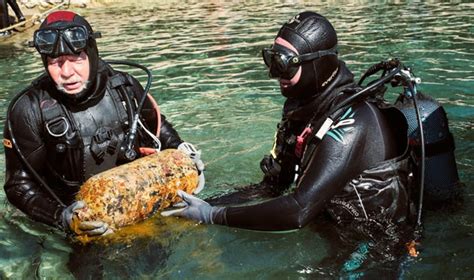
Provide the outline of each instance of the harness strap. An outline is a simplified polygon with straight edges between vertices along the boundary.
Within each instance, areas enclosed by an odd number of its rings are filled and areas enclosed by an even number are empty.
[[[129,125],[130,118],[129,114],[133,114],[133,112],[128,112],[127,104],[122,103],[124,102],[128,102],[126,94],[127,94],[123,87],[128,86],[132,85],[128,78],[122,73],[118,72],[111,77],[109,84],[110,88],[111,96],[116,108],[125,108],[126,114],[119,114],[121,123],[124,127]],[[132,107],[135,104],[131,104]]]
[[[319,140],[318,141],[322,140],[325,134],[329,131],[331,127],[341,116],[347,109],[357,101],[355,101],[340,107],[341,104],[332,104],[329,114],[326,114],[323,119],[316,111],[312,116],[302,133],[297,137],[295,149],[295,154],[297,158],[301,158],[304,154],[305,149],[308,143],[315,137]],[[343,85],[332,90],[339,96],[352,89],[353,83]]]
[[[65,112],[65,108],[59,103],[56,100],[50,99],[48,100],[43,100],[40,105],[44,126],[45,132],[49,135],[58,138],[65,136],[69,129],[70,128],[74,128]]]
[[[52,99],[47,99],[40,102],[40,110],[44,126],[44,134],[46,137],[45,142],[53,147],[57,153],[63,153],[67,151],[68,147],[81,148],[82,138],[79,132],[77,134],[77,127],[74,121],[64,106],[56,100]],[[56,169],[48,164],[50,175],[57,180],[62,181],[67,186],[72,187],[76,187],[80,185],[80,181],[72,180],[72,181],[64,179],[62,175],[57,172]],[[79,172],[79,166],[75,166],[75,172]]]
[[[120,86],[130,86],[131,84],[129,80],[123,73],[118,72],[111,76],[109,80],[110,86],[112,88],[117,88]]]
[[[53,98],[40,101],[40,110],[44,126],[43,127],[44,134],[46,138],[45,142],[57,152],[62,153],[66,152],[68,148],[81,149],[79,153],[81,155],[78,162],[79,166],[76,166],[77,172],[84,172],[82,169],[84,153],[82,144],[84,140],[81,134],[78,130],[73,115],[64,106]],[[128,126],[126,110],[124,108],[123,100],[119,91],[124,86],[132,86],[130,81],[123,73],[116,73],[110,79],[107,90],[120,117],[120,122],[123,127]],[[113,135],[112,131],[98,131],[100,132],[90,139],[96,142],[101,143],[109,139],[109,143],[104,148],[104,152],[112,154],[116,151],[119,139]],[[80,181],[67,181],[51,166],[50,170],[52,175],[67,185],[78,185]],[[99,156],[102,155],[102,151],[97,149],[94,145],[91,145],[92,153],[96,152]],[[84,176],[78,173],[77,178]]]

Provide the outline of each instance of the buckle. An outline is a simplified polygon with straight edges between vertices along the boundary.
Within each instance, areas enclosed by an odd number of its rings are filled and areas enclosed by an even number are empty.
[[[111,130],[102,127],[97,130],[95,135],[93,137],[96,143],[100,144],[105,142],[106,141],[111,139],[112,138],[112,134]]]
[[[54,137],[61,137],[65,135],[69,129],[69,123],[65,117],[58,117],[46,123],[45,127],[49,134]],[[54,131],[60,130],[60,132],[54,132],[51,130],[56,130]]]

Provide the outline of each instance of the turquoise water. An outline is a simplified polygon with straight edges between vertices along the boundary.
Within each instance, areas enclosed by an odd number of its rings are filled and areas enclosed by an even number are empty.
[[[184,139],[197,145],[202,150],[207,170],[207,187],[201,195],[206,197],[230,191],[233,187],[259,181],[262,175],[259,168],[259,160],[270,150],[283,101],[276,81],[269,80],[259,53],[261,49],[270,45],[281,24],[298,12],[305,10],[319,11],[330,19],[338,31],[340,54],[357,76],[372,64],[390,57],[398,57],[413,68],[415,73],[422,79],[421,90],[433,96],[445,106],[457,146],[456,155],[461,179],[466,185],[463,205],[455,210],[428,211],[424,213],[425,228],[420,257],[403,259],[396,270],[383,260],[372,260],[353,270],[342,265],[364,262],[368,244],[359,244],[345,262],[332,257],[328,239],[314,224],[295,232],[275,234],[196,224],[181,220],[157,218],[155,222],[160,230],[152,237],[140,238],[129,243],[103,247],[98,246],[82,247],[73,246],[59,233],[45,226],[32,222],[9,207],[1,191],[0,206],[0,278],[88,278],[219,279],[269,279],[362,278],[375,272],[378,277],[410,279],[450,278],[467,279],[474,277],[474,213],[473,168],[474,72],[473,59],[474,5],[465,3],[377,2],[358,1],[354,4],[336,1],[313,4],[302,1],[273,2],[249,1],[244,3],[143,1],[137,0],[132,4],[122,3],[91,9],[79,10],[104,37],[98,41],[101,54],[106,59],[129,59],[143,64],[151,69],[154,75],[152,91],[166,116],[171,120]],[[16,43],[0,44],[0,118],[2,127],[8,104],[12,97],[43,71],[39,56],[24,44],[30,34],[19,35]],[[145,75],[139,70],[129,69],[144,83]],[[0,163],[3,169],[5,159],[1,156]],[[396,98],[395,91],[388,97]],[[2,171],[0,181],[5,179]]]

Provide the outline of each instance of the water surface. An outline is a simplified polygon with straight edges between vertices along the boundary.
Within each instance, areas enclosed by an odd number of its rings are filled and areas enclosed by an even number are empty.
[[[367,276],[376,271],[405,279],[432,278],[447,278],[470,279],[474,276],[474,231],[473,166],[474,74],[473,57],[474,5],[466,3],[380,2],[359,1],[355,4],[337,1],[315,4],[298,1],[223,3],[216,1],[151,1],[138,0],[89,9],[79,10],[103,36],[98,42],[101,56],[107,59],[129,59],[149,67],[154,75],[152,94],[158,101],[164,114],[171,120],[183,138],[199,146],[206,164],[207,189],[202,192],[203,198],[230,191],[235,187],[259,181],[262,176],[258,162],[270,149],[283,102],[276,81],[269,80],[259,50],[270,45],[281,24],[300,11],[311,10],[319,12],[329,18],[338,31],[340,55],[357,77],[372,64],[391,57],[398,57],[413,68],[416,75],[422,78],[421,90],[434,97],[445,106],[457,146],[456,155],[461,179],[466,185],[463,205],[456,210],[425,211],[425,229],[420,258],[405,258],[396,270],[382,261],[368,262],[355,271],[343,271],[335,259],[328,259],[330,247],[328,239],[313,225],[292,233],[263,233],[216,226],[204,226],[181,220],[157,218],[155,222],[160,230],[152,237],[145,237],[126,244],[117,244],[107,247],[79,247],[72,245],[59,233],[15,213],[5,202],[0,204],[0,278],[68,278],[79,277],[193,279],[272,279],[355,278]],[[0,117],[2,128],[8,104],[12,97],[43,71],[39,55],[24,43],[31,34],[23,34],[12,44],[0,44]],[[145,74],[139,70],[120,67],[145,82]],[[389,98],[394,99],[397,92],[391,92]],[[4,168],[4,159],[1,155],[0,164]],[[1,191],[0,200],[6,201]],[[5,181],[2,171],[0,181]]]

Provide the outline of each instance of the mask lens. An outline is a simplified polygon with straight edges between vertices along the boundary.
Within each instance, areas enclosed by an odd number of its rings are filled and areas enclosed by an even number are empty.
[[[63,32],[64,36],[64,37],[69,43],[75,52],[85,49],[85,48],[87,44],[87,32],[84,28],[80,27],[70,27]]]
[[[292,56],[272,49],[265,49],[261,52],[265,63],[269,69],[269,76],[272,78],[278,78],[291,79],[296,73],[298,69],[298,65],[294,67],[289,65],[289,61]]]
[[[272,65],[275,69],[281,73],[282,73],[286,72],[288,63],[288,59],[284,54],[276,53],[277,54],[273,56],[273,61]]]
[[[51,54],[53,51],[56,42],[58,37],[58,32],[55,30],[40,30],[35,34],[35,38],[34,43],[40,54]]]

